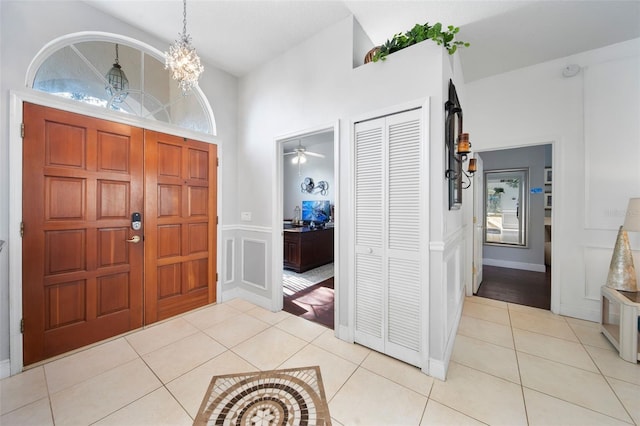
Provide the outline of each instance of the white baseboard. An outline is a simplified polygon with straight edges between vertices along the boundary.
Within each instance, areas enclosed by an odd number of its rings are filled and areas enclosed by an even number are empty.
[[[11,374],[10,363],[10,359],[7,359],[0,361],[0,379],[3,379],[10,376]]]
[[[429,359],[429,370],[428,374],[438,379],[445,381],[450,361],[453,351],[455,342],[464,304],[465,293],[461,291],[461,297],[459,301],[458,307],[452,327],[448,330],[449,334],[443,360],[439,360]]]
[[[236,288],[224,291],[223,292],[221,301],[225,302],[231,300],[235,298],[240,298],[270,311],[272,310],[271,299],[256,294],[245,290],[241,288]]]
[[[546,272],[546,268],[544,264],[535,264],[520,262],[509,261],[505,260],[495,259],[483,258],[483,265],[501,267],[515,269],[532,271],[537,272]]]
[[[350,338],[349,326],[339,325],[338,324],[336,337],[346,342],[350,343],[354,343],[354,342],[353,338]]]
[[[231,300],[238,297],[238,289],[237,287],[229,289],[225,290],[224,289],[221,293],[219,299],[219,303],[223,303]]]
[[[441,360],[429,359],[429,375],[435,378],[440,380],[445,381],[446,377],[446,373],[447,369],[444,362]]]
[[[559,314],[565,316],[581,319],[586,321],[590,321],[598,323],[600,322],[600,311],[587,308],[583,306],[568,304],[560,303],[560,310]]]

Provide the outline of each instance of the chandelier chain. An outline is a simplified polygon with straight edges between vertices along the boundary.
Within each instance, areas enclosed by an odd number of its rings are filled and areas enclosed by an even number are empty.
[[[187,21],[186,4],[186,0],[183,0],[183,37],[186,37],[187,33]]]

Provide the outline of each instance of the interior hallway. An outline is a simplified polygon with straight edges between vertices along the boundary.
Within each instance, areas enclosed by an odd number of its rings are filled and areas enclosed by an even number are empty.
[[[483,279],[477,293],[477,296],[548,310],[550,310],[551,292],[551,268],[547,267],[545,272],[537,272],[483,265]]]
[[[365,348],[335,339],[331,330],[282,311],[273,313],[239,299],[193,311],[150,327],[39,366],[0,382],[1,425],[65,425],[69,424],[126,425],[154,424],[191,425],[212,376],[239,372],[320,365],[332,418],[336,425],[500,424],[511,425],[558,425],[577,424],[620,425],[640,423],[640,366],[623,361],[599,331],[599,324],[553,315],[548,311],[476,297],[466,298],[446,383],[420,373],[418,369]]]

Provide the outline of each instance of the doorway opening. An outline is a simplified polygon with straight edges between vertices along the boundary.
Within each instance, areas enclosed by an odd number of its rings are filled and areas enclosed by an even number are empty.
[[[282,263],[278,265],[281,277],[278,296],[282,302],[283,310],[334,330],[335,318],[335,275],[336,219],[337,183],[335,177],[335,129],[331,128],[319,131],[288,138],[281,143],[282,208],[280,227],[282,238]]]
[[[473,293],[482,297],[549,310],[551,306],[552,266],[551,259],[552,231],[551,224],[552,210],[551,206],[552,192],[552,143],[524,147],[481,152],[477,154],[482,165],[478,177],[481,181],[474,190],[476,223],[483,229],[473,235],[480,253],[475,255],[480,279],[474,285]]]

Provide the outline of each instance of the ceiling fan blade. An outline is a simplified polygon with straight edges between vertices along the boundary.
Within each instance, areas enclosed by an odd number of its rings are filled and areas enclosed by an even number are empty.
[[[295,152],[284,152],[283,155],[294,155],[298,153],[294,151]]]
[[[325,158],[325,155],[308,151],[306,151],[305,154],[306,155],[312,156],[320,158]]]

